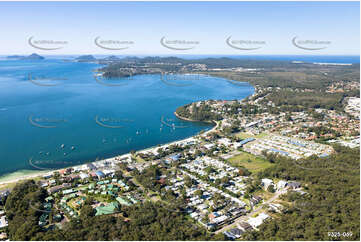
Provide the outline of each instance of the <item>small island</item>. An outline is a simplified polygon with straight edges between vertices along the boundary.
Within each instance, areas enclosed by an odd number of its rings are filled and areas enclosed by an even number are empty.
[[[92,62],[98,60],[92,55],[82,55],[80,56],[76,58],[75,57],[75,61],[80,62]]]
[[[32,55],[27,56],[19,55],[14,55],[8,56],[5,58],[9,59],[24,60],[42,60],[46,58],[35,53],[30,54]]]

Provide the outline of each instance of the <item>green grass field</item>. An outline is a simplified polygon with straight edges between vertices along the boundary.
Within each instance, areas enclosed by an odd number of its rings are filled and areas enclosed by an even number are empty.
[[[240,154],[235,156],[228,159],[231,165],[236,166],[242,166],[246,168],[253,173],[256,173],[265,169],[272,166],[273,164],[260,157],[244,152]]]
[[[251,138],[262,138],[268,135],[267,133],[261,133],[257,135],[252,135],[245,132],[240,132],[234,135],[242,139]]]

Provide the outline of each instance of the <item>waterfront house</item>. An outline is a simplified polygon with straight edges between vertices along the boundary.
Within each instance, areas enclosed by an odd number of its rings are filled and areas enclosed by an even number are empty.
[[[95,173],[98,179],[101,179],[105,177],[105,175],[102,171],[98,170],[100,171],[96,171]]]
[[[53,175],[52,173],[49,173],[42,176],[44,177],[42,178],[46,179],[50,179]]]
[[[91,171],[96,169],[96,166],[91,163],[87,164],[86,165],[89,171],[90,170]]]

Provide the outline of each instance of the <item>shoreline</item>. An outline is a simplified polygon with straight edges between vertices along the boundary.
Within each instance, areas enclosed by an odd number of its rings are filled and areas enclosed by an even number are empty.
[[[0,176],[0,191],[4,186],[22,181],[31,179],[38,178],[46,174],[62,170],[67,168],[76,167],[74,166],[70,166],[59,169],[52,170],[21,170],[6,174]],[[158,144],[154,146],[140,150],[136,151],[136,153],[147,152],[163,147],[166,147],[170,145],[194,139],[195,135],[196,136],[200,134],[195,134],[190,137],[178,140],[163,144]],[[203,136],[217,129],[220,122],[222,121],[199,121],[193,120],[179,116],[175,110],[174,115],[181,120],[192,122],[201,122],[211,124],[215,124],[211,129],[199,135]],[[82,165],[89,163],[97,162],[101,162],[107,160],[115,160],[116,156],[120,158],[130,156],[130,152],[127,153],[100,160],[96,161],[96,160],[90,162],[86,162]],[[242,100],[251,97],[257,93],[257,89],[249,83],[254,89],[254,93],[242,99]],[[221,78],[228,79],[226,77],[217,77]],[[202,74],[205,75],[207,74]],[[208,75],[211,76],[213,75]]]
[[[21,181],[22,180],[24,180],[36,178],[44,175],[52,171],[53,170],[21,170],[17,171],[0,176],[0,188],[5,185]]]
[[[175,112],[174,113],[174,114],[178,119],[191,122],[207,123],[210,124],[217,124],[216,122],[212,120],[213,121],[204,121],[194,120],[187,118],[181,116]]]
[[[54,172],[73,167],[76,166],[69,166],[63,168],[52,170],[21,170],[0,176],[0,190],[4,186],[14,183],[27,180],[41,177],[46,174]],[[165,147],[182,142],[189,141],[199,134],[196,134],[189,137],[182,139],[170,142],[164,144],[160,144],[147,148],[136,151],[136,153],[148,152],[160,148]],[[126,157],[132,154],[129,152],[124,154],[119,155],[97,161],[87,162],[81,165],[88,164],[86,163],[102,162],[106,160],[115,160],[116,157],[121,158]],[[208,122],[215,124],[211,129],[199,135],[205,135],[213,131],[218,127],[218,123],[214,121],[215,122]],[[198,121],[192,121],[195,122],[200,122]],[[78,166],[80,165],[75,165]]]

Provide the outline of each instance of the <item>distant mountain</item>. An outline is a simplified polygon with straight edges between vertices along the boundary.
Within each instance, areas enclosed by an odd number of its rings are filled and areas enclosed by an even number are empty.
[[[110,61],[118,61],[121,59],[113,55],[111,56],[109,56],[101,60]]]
[[[74,59],[77,61],[82,62],[92,61],[94,61],[97,59],[92,55],[84,55],[80,56]]]
[[[122,62],[131,62],[129,63],[138,62],[140,59],[141,61],[141,58],[132,56],[128,56],[124,58],[123,57]]]
[[[8,59],[21,59],[26,57],[27,56],[17,55],[12,55],[10,56],[5,57]]]
[[[35,53],[32,54],[28,56],[18,55],[12,55],[5,57],[8,59],[12,59],[27,60],[40,60],[45,59],[44,57],[39,55]]]
[[[39,55],[35,53],[32,54],[28,56],[26,56],[20,59],[24,60],[40,60],[45,59],[44,57]]]
[[[141,59],[138,59],[138,61],[140,61],[144,63],[168,63],[172,64],[181,63],[185,63],[188,61],[177,57],[169,57],[149,56]]]

